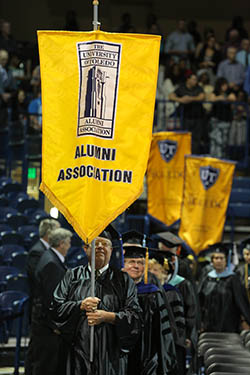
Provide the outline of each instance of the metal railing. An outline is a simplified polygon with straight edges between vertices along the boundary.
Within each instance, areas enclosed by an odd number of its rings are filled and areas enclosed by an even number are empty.
[[[218,102],[205,101],[188,104],[180,104],[172,101],[162,100],[157,100],[155,108],[154,127],[154,132],[173,130],[187,130],[192,132],[193,144],[193,153],[198,154],[207,154],[218,158],[234,160],[237,162],[237,168],[242,169],[248,168],[250,164],[249,157],[249,137],[250,115],[249,106],[244,102],[216,101]]]

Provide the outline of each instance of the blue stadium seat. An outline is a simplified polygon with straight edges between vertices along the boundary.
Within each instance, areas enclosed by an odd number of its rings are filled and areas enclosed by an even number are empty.
[[[0,207],[5,207],[9,205],[9,199],[5,196],[3,194],[1,195],[0,196]]]
[[[6,224],[12,227],[13,230],[18,230],[19,227],[24,225],[28,224],[28,218],[27,216],[23,214],[18,212],[17,214],[12,214],[10,213],[6,215]]]
[[[246,189],[250,189],[250,177],[235,177],[233,180],[232,189],[239,188]]]
[[[25,293],[29,295],[30,289],[29,291],[29,286],[28,277],[26,274],[20,273],[17,275],[7,275],[5,280],[6,282],[6,289],[4,290],[11,290],[20,291]]]
[[[21,272],[25,273],[26,272],[26,268],[28,253],[29,252],[25,251],[23,252],[14,252],[11,257],[9,264],[11,266],[18,268],[20,271]]]
[[[17,276],[20,272],[17,268],[13,267],[4,266],[0,266],[0,290],[1,292],[5,290],[6,290],[6,276],[11,275],[15,275]]]
[[[17,203],[17,207],[18,211],[24,213],[26,209],[29,213],[30,214],[34,212],[38,210],[36,209],[39,209],[39,202],[33,198],[19,198]]]
[[[3,253],[2,261],[3,265],[15,267],[21,272],[26,273],[26,266],[28,253],[25,249],[21,250],[13,247],[13,249],[10,248]]]
[[[1,330],[4,334],[4,341],[6,344],[13,331],[13,327],[16,322],[16,330],[15,334],[16,338],[15,360],[14,367],[14,375],[19,375],[19,366],[24,364],[23,363],[20,358],[21,344],[21,339],[23,335],[23,321],[28,311],[28,306],[29,296],[25,293],[18,291],[7,291],[0,293],[0,318]]]
[[[37,210],[31,214],[29,218],[29,222],[30,224],[39,225],[40,221],[44,219],[51,218],[50,215],[43,210],[41,209],[39,209]],[[24,213],[26,214],[26,209]]]
[[[24,244],[24,240],[21,234],[16,232],[17,231],[13,231],[9,232],[1,232],[0,235],[0,245],[13,244],[15,244],[23,246]]]
[[[33,244],[39,239],[39,233],[38,226],[29,224],[30,225],[24,225],[19,227],[17,231],[19,233],[23,236],[25,248],[28,249],[30,249]]]
[[[1,207],[0,214],[0,223],[5,223],[6,225],[6,216],[9,214],[16,214],[18,213],[17,209],[16,209],[12,207]]]
[[[8,197],[13,199],[17,194],[23,190],[23,189],[22,185],[17,182],[4,182],[1,187],[0,192],[1,194],[5,194]]]
[[[230,197],[229,204],[234,203],[250,203],[250,187],[249,189],[237,188],[233,188],[231,192]]]
[[[11,232],[13,230],[9,225],[5,224],[0,224],[0,233],[3,232]]]

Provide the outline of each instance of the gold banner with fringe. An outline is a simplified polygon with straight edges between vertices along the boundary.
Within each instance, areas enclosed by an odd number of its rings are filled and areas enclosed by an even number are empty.
[[[230,196],[235,167],[235,163],[230,161],[226,161],[210,157],[185,156],[185,176],[183,202],[181,216],[181,223],[179,232],[179,236],[193,249],[196,254],[210,245],[221,241],[223,233],[228,203]]]
[[[169,226],[180,219],[181,207],[183,192],[184,170],[184,158],[186,154],[191,154],[191,133],[182,131],[169,131],[167,132],[154,133],[152,141],[147,171],[148,203],[148,213],[158,220]]]
[[[90,242],[112,221],[139,197],[143,188],[143,180],[147,164],[151,141],[156,88],[157,83],[160,36],[149,35],[108,33],[99,31],[87,32],[38,31],[38,36],[42,90],[42,181],[40,188],[48,198],[60,211],[84,241]]]

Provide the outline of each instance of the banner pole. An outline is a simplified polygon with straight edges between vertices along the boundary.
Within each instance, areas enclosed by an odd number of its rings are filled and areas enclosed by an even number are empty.
[[[93,23],[93,29],[95,30],[99,30],[100,28],[100,22],[98,20],[98,11],[99,1],[97,0],[93,0],[93,20],[92,25]]]
[[[94,239],[91,244],[91,297],[95,297],[95,239]],[[93,29],[96,30],[100,29],[100,23],[98,20],[98,11],[99,1],[97,0],[93,0],[93,20],[92,25],[93,23]],[[90,362],[93,363],[94,359],[94,326],[90,326]]]
[[[91,297],[95,297],[95,239],[94,239],[91,244]],[[94,326],[91,326],[90,329],[90,362],[93,362],[94,358]]]

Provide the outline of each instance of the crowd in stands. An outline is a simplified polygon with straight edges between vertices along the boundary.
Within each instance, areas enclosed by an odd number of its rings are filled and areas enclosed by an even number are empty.
[[[179,19],[175,30],[166,35],[163,34],[156,16],[150,13],[146,21],[146,32],[162,35],[157,93],[156,97],[157,101],[155,117],[155,131],[181,128],[191,131],[193,136],[193,153],[210,153],[213,157],[228,157],[228,146],[245,146],[246,139],[250,89],[250,43],[242,16],[235,16],[230,26],[225,32],[225,40],[217,40],[216,31],[209,27],[204,28],[203,35],[199,32],[195,21],[187,22],[183,19]],[[11,33],[11,21],[2,19],[0,23],[0,127],[6,127],[8,121],[26,121],[27,134],[41,134],[42,117],[40,70],[37,46],[30,43],[16,40]],[[116,30],[120,32],[133,33],[137,31],[128,12],[122,15],[121,25]],[[66,15],[64,29],[74,31],[79,30],[76,12],[68,11]],[[201,100],[211,102],[201,104]]]

